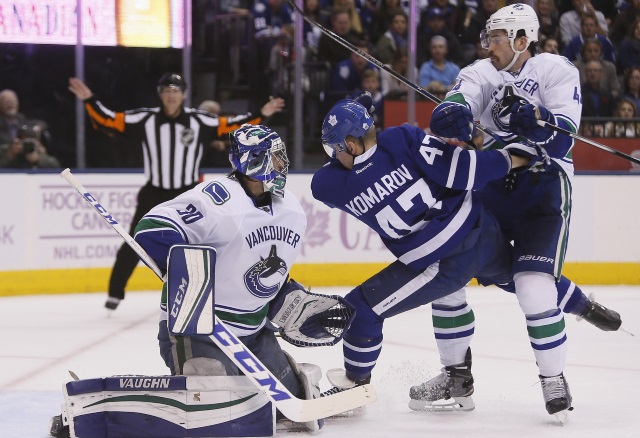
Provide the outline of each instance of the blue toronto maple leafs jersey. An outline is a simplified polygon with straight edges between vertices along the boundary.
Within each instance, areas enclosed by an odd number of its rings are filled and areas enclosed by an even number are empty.
[[[447,254],[466,236],[476,223],[481,207],[474,189],[480,189],[493,179],[504,177],[510,169],[510,158],[504,150],[479,152],[467,150],[450,145],[435,137],[426,135],[421,129],[407,125],[384,129],[378,136],[378,144],[356,158],[352,170],[346,169],[335,159],[316,172],[311,183],[313,197],[331,207],[340,209],[362,221],[378,233],[389,250],[402,262],[416,269],[423,270]]]

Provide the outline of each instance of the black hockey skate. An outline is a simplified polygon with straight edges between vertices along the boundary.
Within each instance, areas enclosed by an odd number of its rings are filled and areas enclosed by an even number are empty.
[[[591,301],[587,306],[583,313],[578,318],[583,319],[591,324],[604,331],[617,331],[621,325],[621,318],[618,312],[609,309],[591,299]]]
[[[112,311],[116,310],[120,303],[121,299],[113,297],[108,297],[108,298],[105,303],[105,308]]]
[[[539,376],[542,388],[546,409],[548,413],[557,417],[560,422],[564,424],[568,419],[568,411],[574,410],[571,405],[572,399],[567,382],[562,373],[556,376],[550,377]]]
[[[471,371],[472,358],[470,349],[468,349],[466,354],[464,363],[457,365],[444,367],[441,374],[420,385],[411,387],[410,390],[410,397],[409,408],[418,411],[429,411],[433,412],[450,411],[470,411],[475,409],[475,405],[471,396],[474,391],[473,385],[474,381]]]
[[[63,424],[62,415],[53,416],[50,431],[50,436],[57,438],[70,438],[70,433],[69,426]]]

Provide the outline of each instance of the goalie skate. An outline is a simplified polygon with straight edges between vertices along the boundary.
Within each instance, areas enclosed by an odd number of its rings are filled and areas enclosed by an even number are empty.
[[[409,408],[416,411],[440,412],[453,411],[471,411],[475,409],[475,405],[471,396],[474,392],[473,379],[471,372],[471,353],[468,348],[464,364],[443,367],[441,374],[420,385],[414,386],[410,388],[410,397]]]

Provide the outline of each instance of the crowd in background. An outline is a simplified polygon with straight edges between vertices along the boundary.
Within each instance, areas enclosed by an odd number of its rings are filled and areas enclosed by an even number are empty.
[[[387,72],[379,69],[305,21],[303,25],[303,54],[294,54],[293,25],[298,17],[286,0],[194,0],[194,72],[205,71],[210,67],[204,60],[217,59],[217,89],[221,92],[247,82],[249,93],[243,97],[259,103],[271,96],[289,97],[294,89],[292,67],[295,56],[302,56],[304,63],[303,89],[312,101],[304,110],[322,112],[338,100],[360,90],[369,90],[374,97],[377,121],[382,126],[384,99],[404,99],[408,88]],[[636,121],[640,104],[640,0],[520,0],[535,8],[540,22],[539,51],[565,55],[579,69],[583,96],[583,120],[581,133],[589,136],[640,137],[640,120]],[[47,61],[55,63],[56,68],[24,74],[20,65],[28,62],[41,47],[21,44],[3,45],[0,75],[0,155],[0,167],[24,169],[75,165],[74,101],[66,90],[66,78],[73,75],[73,50],[47,46]],[[450,90],[460,69],[488,55],[479,45],[479,35],[489,17],[501,7],[516,2],[508,0],[417,0],[416,79],[421,87],[441,98]],[[303,10],[306,15],[403,76],[408,77],[409,0],[304,0]],[[181,71],[179,50],[154,50],[119,48],[87,48],[87,78],[98,93],[114,108],[158,105],[151,82],[166,70]],[[87,167],[140,167],[140,148],[128,146],[124,139],[95,135],[87,124],[88,147],[95,151],[88,155]],[[212,45],[208,27],[223,35],[222,44]],[[18,110],[24,94],[28,110],[24,116]],[[221,100],[219,96],[199,96],[195,104],[214,98]],[[211,156],[220,161],[220,146]],[[624,118],[619,121],[592,118]],[[309,125],[319,124],[315,118]]]

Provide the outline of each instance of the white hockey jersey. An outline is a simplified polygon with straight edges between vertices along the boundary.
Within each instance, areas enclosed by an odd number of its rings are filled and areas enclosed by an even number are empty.
[[[160,204],[145,215],[136,228],[135,238],[158,264],[161,269],[166,270],[166,259],[171,246],[180,243],[212,245],[217,252],[214,295],[216,314],[239,336],[246,336],[254,333],[264,326],[269,301],[273,299],[287,279],[289,271],[300,251],[306,226],[306,216],[299,202],[291,192],[286,191],[284,198],[272,197],[270,206],[257,207],[237,181],[223,177],[203,183],[170,201]],[[166,319],[166,301],[163,295],[162,319]]]
[[[468,104],[475,119],[499,136],[499,140],[485,134],[485,149],[495,148],[518,140],[517,136],[502,129],[498,114],[500,103],[507,93],[513,93],[532,104],[543,106],[555,115],[558,126],[577,133],[582,109],[582,98],[578,70],[569,60],[561,56],[545,53],[529,58],[517,74],[499,71],[492,65],[490,59],[479,60],[461,70],[455,85],[444,100]],[[543,145],[549,155],[564,168],[569,175],[573,175],[573,165],[570,150],[574,143],[572,138],[558,133],[547,144]]]

